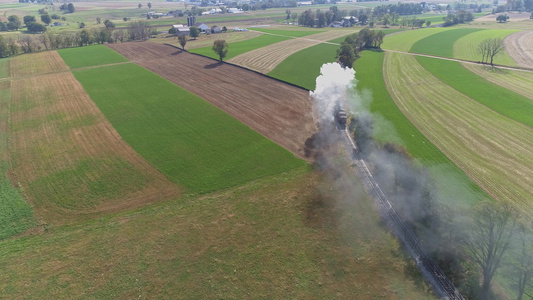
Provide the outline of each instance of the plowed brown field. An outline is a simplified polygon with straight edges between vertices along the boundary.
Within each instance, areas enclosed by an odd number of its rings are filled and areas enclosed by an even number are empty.
[[[505,46],[507,51],[513,60],[521,67],[532,68],[533,66],[533,31],[521,31],[510,35],[504,39]]]
[[[106,119],[70,72],[58,72],[60,73],[25,78],[12,81],[11,92],[12,96],[10,128],[11,132],[11,154],[13,162],[13,180],[20,183],[37,213],[47,223],[67,223],[98,215],[104,212],[117,211],[134,208],[149,203],[176,197],[180,194],[177,187],[149,164],[126,144]]]
[[[343,30],[339,30],[337,31],[329,31],[312,35],[306,37],[291,39],[270,45],[244,53],[233,58],[227,61],[232,63],[244,66],[247,68],[266,74],[273,70],[276,66],[292,54],[304,49],[318,44],[322,42],[344,36],[350,34],[351,32]]]
[[[241,68],[185,52],[170,46],[151,43],[124,43],[108,45],[129,59],[176,84],[194,93],[213,104],[263,135],[302,158],[309,159],[305,154],[305,141],[315,133],[316,129],[311,102],[308,91],[280,82]]]

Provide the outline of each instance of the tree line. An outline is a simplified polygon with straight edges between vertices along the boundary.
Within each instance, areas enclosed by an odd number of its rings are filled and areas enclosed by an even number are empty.
[[[340,64],[344,67],[352,68],[354,62],[359,56],[359,52],[366,49],[380,49],[385,33],[382,31],[375,31],[365,28],[357,33],[352,34],[346,37],[337,51],[337,59]]]
[[[79,47],[95,44],[114,43],[136,40],[147,40],[152,34],[152,29],[147,22],[140,20],[132,23],[130,27],[126,30],[125,29],[103,28],[83,29],[77,32],[52,34],[48,32],[36,35],[22,35],[17,38],[8,36],[6,37],[0,35],[0,57],[7,57],[21,53],[28,53],[46,50],[51,50],[64,48]]]

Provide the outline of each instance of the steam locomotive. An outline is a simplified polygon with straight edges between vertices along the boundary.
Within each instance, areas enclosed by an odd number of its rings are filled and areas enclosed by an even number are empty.
[[[347,120],[347,115],[346,113],[340,104],[337,104],[335,111],[335,116],[334,114],[335,120],[341,128],[345,128]]]

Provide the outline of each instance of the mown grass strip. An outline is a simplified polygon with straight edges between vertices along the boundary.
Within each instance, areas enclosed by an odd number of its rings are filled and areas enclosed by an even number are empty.
[[[72,69],[83,67],[103,65],[115,63],[125,62],[129,61],[126,58],[117,52],[103,45],[95,45],[91,46],[75,48],[68,48],[57,50],[59,54],[68,66]]]
[[[384,52],[363,51],[360,59],[356,60],[355,65],[357,84],[357,88],[364,97],[371,97],[370,111],[376,115],[374,130],[374,138],[380,143],[392,142],[403,146],[416,159],[429,168],[436,181],[439,188],[439,198],[448,203],[473,203],[485,197],[485,193],[460,169],[419,131],[406,117],[400,110],[389,94],[383,78],[383,66]],[[387,76],[395,76],[393,73]]]
[[[476,31],[460,38],[454,43],[454,58],[473,61],[481,61],[482,57],[478,52],[478,45],[484,40],[490,38],[501,38],[502,40],[509,35],[520,30],[504,30],[490,29],[488,30]],[[517,66],[516,62],[510,57],[508,53],[504,52],[502,54],[495,56],[494,63],[497,64],[512,66]]]
[[[6,78],[10,77],[10,65],[9,63],[10,59],[8,58],[4,58],[0,60],[0,78]]]
[[[23,197],[21,191],[14,187],[8,176],[8,172],[10,168],[10,164],[8,152],[9,150],[9,115],[10,87],[10,83],[0,83],[0,240],[19,234],[36,225],[32,209]]]
[[[257,133],[202,99],[143,68],[133,64],[123,64],[112,66],[77,71],[73,72],[94,101],[121,136],[142,156],[170,179],[188,188],[190,192],[206,192],[241,184],[250,180],[287,171],[292,169],[306,166],[307,164],[276,144]]]
[[[286,40],[291,38],[287,37],[268,35],[265,34],[248,40],[231,43],[228,44],[228,51],[227,55],[225,59],[230,59],[236,56],[255,49],[261,48],[265,46]],[[201,54],[202,55],[216,59],[219,59],[218,55],[212,50],[212,46],[207,46],[209,47],[204,47],[190,50],[191,53]]]
[[[320,73],[320,68],[324,63],[336,61],[336,52],[339,46],[328,44],[319,44],[299,51],[290,56],[281,63],[272,71],[268,75],[297,85],[305,88],[309,90],[314,90],[316,85],[316,79]]]
[[[409,52],[416,53],[432,55],[453,58],[454,56],[454,43],[459,39],[474,32],[479,31],[484,29],[472,28],[463,28],[459,29],[455,29],[442,32],[429,36],[419,40],[413,44],[409,51]]]
[[[510,90],[490,82],[484,78],[468,70],[459,62],[417,56],[416,59],[421,65],[435,76],[451,87],[484,105],[502,115],[522,123],[533,128],[533,102],[532,100]]]
[[[411,48],[411,46],[419,40],[423,39],[426,37],[439,33],[453,29],[451,28],[446,28],[436,27],[434,28],[424,28],[412,30],[407,30],[400,33],[385,37],[382,46],[383,49],[401,51],[408,52]]]
[[[260,27],[256,27],[252,28],[249,28],[252,30],[271,34],[275,34],[280,35],[292,37],[302,37],[314,34],[325,32],[324,30],[283,30],[275,29]]]

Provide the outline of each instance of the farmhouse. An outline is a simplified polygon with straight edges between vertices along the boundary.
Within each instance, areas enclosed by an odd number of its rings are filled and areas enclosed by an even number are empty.
[[[204,23],[202,23],[199,25],[195,24],[195,26],[201,31],[199,32],[207,33],[208,29],[209,31],[209,26]]]
[[[243,10],[242,9],[232,8],[228,8],[227,11],[229,13],[243,13]]]

